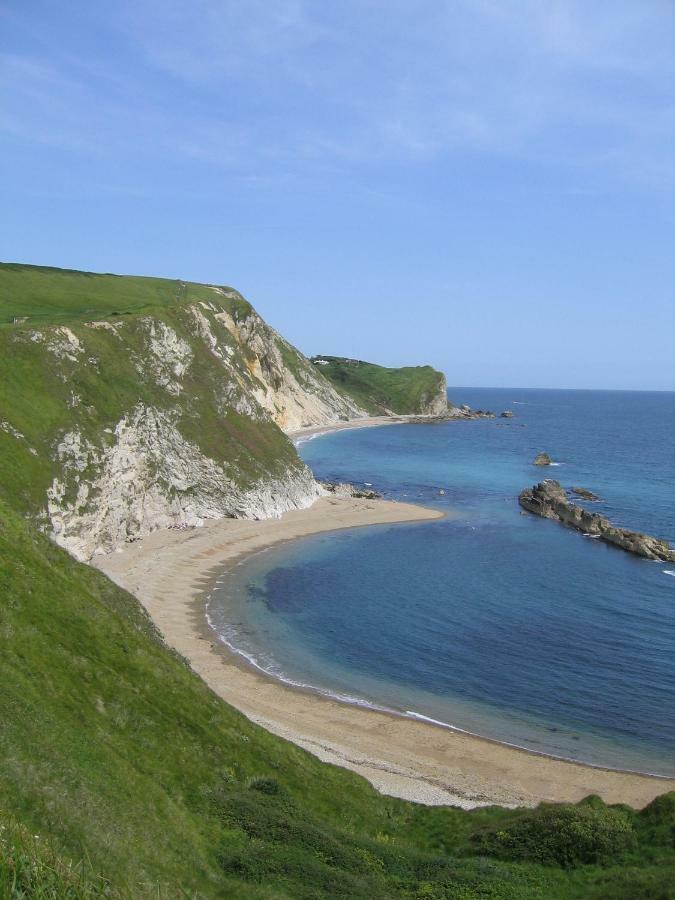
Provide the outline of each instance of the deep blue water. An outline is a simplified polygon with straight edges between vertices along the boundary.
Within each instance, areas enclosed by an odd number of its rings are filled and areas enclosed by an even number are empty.
[[[675,566],[645,561],[543,519],[521,515],[516,498],[522,488],[545,476],[589,488],[604,498],[591,506],[619,524],[675,541],[675,394],[455,388],[450,398],[478,408],[513,409],[517,418],[449,423],[435,426],[392,426],[335,433],[303,443],[299,450],[318,477],[373,484],[387,496],[434,505],[453,515],[439,522],[352,530],[309,538],[262,553],[227,577],[210,601],[214,626],[228,641],[275,675],[341,696],[431,718],[482,735],[548,753],[609,766],[675,775]],[[534,455],[545,449],[560,466],[543,470],[531,466]]]

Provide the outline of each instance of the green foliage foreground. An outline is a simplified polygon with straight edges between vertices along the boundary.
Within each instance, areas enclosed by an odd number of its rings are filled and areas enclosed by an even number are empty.
[[[640,813],[592,798],[578,806],[543,806],[537,810],[427,808],[381,796],[359,777],[324,763],[256,726],[214,695],[159,638],[135,600],[92,568],[78,564],[0,502],[0,897],[180,896],[277,898],[364,897],[458,898],[611,897],[673,897],[675,794],[660,798]]]

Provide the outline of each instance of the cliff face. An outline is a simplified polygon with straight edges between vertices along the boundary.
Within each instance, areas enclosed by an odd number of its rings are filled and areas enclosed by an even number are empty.
[[[309,506],[322,491],[282,430],[364,415],[359,405],[338,393],[312,364],[263,321],[236,291],[204,285],[190,285],[188,302],[96,318],[73,317],[65,324],[32,324],[32,318],[0,327],[0,490],[13,506],[37,518],[45,531],[81,560],[162,527],[198,525],[204,518],[277,516],[286,510]],[[124,298],[125,278],[119,278],[119,295]]]
[[[438,373],[442,376],[438,380],[435,390],[430,391],[429,393],[423,392],[421,399],[424,412],[429,415],[442,415],[448,411],[447,382],[445,375]]]

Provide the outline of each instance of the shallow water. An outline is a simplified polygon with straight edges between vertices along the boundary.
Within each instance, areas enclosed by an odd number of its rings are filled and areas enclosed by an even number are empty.
[[[312,537],[266,551],[234,571],[213,595],[210,612],[215,628],[231,643],[272,674],[360,702],[424,716],[479,734],[543,752],[608,766],[675,775],[675,566],[645,561],[550,522],[521,514],[515,498],[522,488],[545,476],[591,489],[604,499],[590,505],[620,524],[675,541],[675,395],[650,393],[453,389],[450,397],[478,408],[513,409],[517,418],[450,423],[436,426],[395,426],[334,433],[303,443],[299,450],[318,476],[371,484],[392,498],[417,501],[455,512],[455,517],[432,523],[363,529]],[[542,449],[561,465],[541,471],[530,463]]]

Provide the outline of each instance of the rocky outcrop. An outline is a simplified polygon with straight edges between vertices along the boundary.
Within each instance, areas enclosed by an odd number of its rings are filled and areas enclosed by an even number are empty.
[[[514,415],[513,411],[509,410],[504,410],[504,411],[500,413],[500,418],[510,418],[514,417]]]
[[[441,415],[447,412],[448,408],[447,387],[447,382],[445,376],[441,375],[436,389],[434,393],[423,393],[420,397],[420,407],[423,412],[428,415]]]
[[[667,542],[648,535],[616,527],[606,518],[595,513],[591,513],[568,500],[566,493],[558,481],[546,480],[530,488],[523,490],[519,496],[519,504],[527,511],[542,517],[557,520],[563,524],[637,555],[648,559],[675,562],[675,549],[671,548]]]
[[[533,461],[533,465],[538,466],[549,466],[552,464],[552,460],[548,453],[542,452],[535,457]]]
[[[382,499],[382,494],[366,486],[362,487],[347,483],[319,481],[319,486],[328,494],[339,497],[348,497],[360,499]]]
[[[480,410],[475,410],[467,405],[460,406],[451,406],[446,410],[440,414],[400,417],[397,421],[409,424],[439,424],[450,421],[465,420],[472,420],[484,418],[495,418],[495,412]]]

